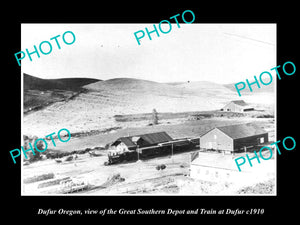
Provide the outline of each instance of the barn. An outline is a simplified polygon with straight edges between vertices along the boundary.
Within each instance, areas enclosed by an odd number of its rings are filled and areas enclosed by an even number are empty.
[[[225,105],[221,110],[221,111],[238,112],[243,113],[241,112],[251,111],[255,109],[242,100],[234,100],[236,101],[232,101]]]
[[[239,152],[244,151],[248,148],[250,148],[261,145],[265,145],[268,141],[268,132],[261,128],[257,125],[253,123],[248,123],[244,124],[230,125],[228,126],[216,127],[208,131],[200,136],[200,149],[205,150],[216,150],[222,152],[226,154],[231,154],[235,152]]]
[[[126,151],[135,150],[139,147],[140,148],[152,146],[162,143],[166,142],[173,141],[172,137],[171,137],[165,132],[158,132],[154,133],[151,133],[138,135],[123,137],[118,138],[116,141],[111,144],[111,147],[115,149],[121,151],[119,152]]]

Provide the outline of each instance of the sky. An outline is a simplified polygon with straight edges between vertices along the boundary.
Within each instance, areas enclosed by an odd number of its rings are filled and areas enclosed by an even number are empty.
[[[137,44],[134,33],[142,29],[146,34],[145,28],[151,31],[153,28],[153,24],[67,24],[21,24],[21,51],[34,51],[34,44],[38,49],[41,42],[48,41],[52,44],[52,52],[47,55],[40,54],[40,58],[35,54],[31,55],[32,61],[26,56],[21,62],[21,72],[45,79],[76,77],[96,78],[102,80],[125,77],[163,82],[209,81],[217,83],[235,83],[258,76],[262,71],[267,71],[276,66],[276,24],[203,24],[197,23],[185,24],[179,21],[180,28],[173,22],[171,32],[164,34],[159,31],[159,38],[155,33],[151,34],[152,40],[145,34],[144,38],[140,39],[141,45]],[[62,39],[62,35],[67,31],[71,31],[75,34],[76,40],[72,45],[66,45]],[[55,40],[49,40],[57,35],[61,49],[58,49]],[[71,41],[72,37],[66,34],[66,40]],[[47,44],[43,44],[43,50],[47,51]],[[168,25],[164,24],[163,30],[168,30]]]

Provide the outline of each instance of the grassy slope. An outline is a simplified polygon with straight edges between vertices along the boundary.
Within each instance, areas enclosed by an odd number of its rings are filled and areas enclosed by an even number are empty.
[[[50,130],[60,130],[61,126],[69,128],[74,133],[95,130],[99,131],[106,130],[113,127],[123,126],[118,123],[124,121],[148,120],[150,114],[154,108],[160,113],[169,113],[167,114],[161,114],[162,119],[181,118],[190,115],[179,113],[186,112],[195,112],[213,110],[217,110],[222,107],[229,101],[237,99],[237,94],[221,85],[210,82],[197,82],[181,83],[174,85],[143,80],[127,78],[117,78],[104,81],[100,81],[84,85],[85,92],[77,95],[72,99],[72,93],[68,93],[71,97],[67,96],[68,101],[64,100],[64,95],[60,101],[50,105],[44,110],[40,110],[32,113],[24,118],[24,125],[28,134],[46,133]],[[54,97],[58,97],[67,93],[67,91],[60,92],[57,90],[49,90],[43,94],[35,93],[35,97],[48,99],[52,100]],[[116,115],[126,115],[130,114],[134,116],[120,117],[113,117]],[[123,127],[129,127],[128,123]],[[45,100],[41,98],[41,103]],[[267,99],[262,97],[260,99]],[[171,113],[177,113],[176,115]]]
[[[24,74],[24,90],[39,90],[44,91],[57,89],[64,90],[69,90],[76,91],[81,90],[82,86],[95,82],[99,81],[98,79],[84,78],[72,78],[52,79],[43,79],[29,75],[25,73]]]
[[[246,85],[245,89],[241,90],[240,91],[241,94],[253,94],[255,95],[257,93],[273,93],[275,89],[275,84],[274,79],[271,84],[267,85],[264,85],[259,81],[260,88],[258,88],[257,84],[250,85],[253,90],[252,93],[250,90],[247,84]],[[224,84],[224,88],[225,87],[234,92],[237,92],[235,85],[237,83],[232,83],[230,84]],[[250,79],[249,82],[250,83],[254,82],[254,80],[252,79]],[[264,80],[265,83],[267,83],[270,81],[268,80]],[[242,85],[238,85],[238,87],[242,88]],[[241,82],[245,82],[246,84],[246,81],[239,81]],[[240,82],[236,82],[238,83]]]
[[[95,82],[100,81],[96,79],[84,78],[73,78],[51,79],[43,79],[32,76],[24,73],[24,112],[28,112],[30,108],[31,109],[40,109],[46,106],[55,102],[62,101],[68,99],[73,96],[77,95],[82,89],[82,86]]]

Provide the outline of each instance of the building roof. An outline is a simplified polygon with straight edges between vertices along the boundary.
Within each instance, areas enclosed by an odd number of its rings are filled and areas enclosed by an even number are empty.
[[[236,101],[231,101],[231,102],[241,106],[248,106],[248,104],[242,100],[234,100]]]
[[[223,108],[225,108],[233,104],[234,104],[242,108],[247,109],[249,108],[250,110],[250,108],[253,109],[253,107],[245,102],[246,101],[240,100],[234,100],[232,101],[231,101],[224,106]]]
[[[215,128],[218,129],[230,137],[234,139],[237,139],[252,136],[259,135],[267,133],[267,131],[266,131],[257,125],[253,123],[247,123],[243,124],[231,125],[227,126],[217,127]]]
[[[148,144],[153,145],[160,143],[171,141],[174,140],[165,132],[155,132],[157,133],[153,133],[137,135],[125,137],[121,137],[116,140],[112,145],[116,145],[121,142],[123,142],[126,146],[131,147],[135,147],[137,146],[136,143],[137,140],[142,139],[148,143]]]

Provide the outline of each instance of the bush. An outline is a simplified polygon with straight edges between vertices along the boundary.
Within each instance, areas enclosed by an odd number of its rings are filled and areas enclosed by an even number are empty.
[[[166,166],[165,164],[160,164],[162,165],[157,165],[156,168],[156,170],[163,170],[167,167]]]
[[[49,174],[44,174],[31,177],[24,179],[23,181],[25,184],[30,183],[31,183],[44,180],[50,179],[54,178],[54,173],[47,173]]]

